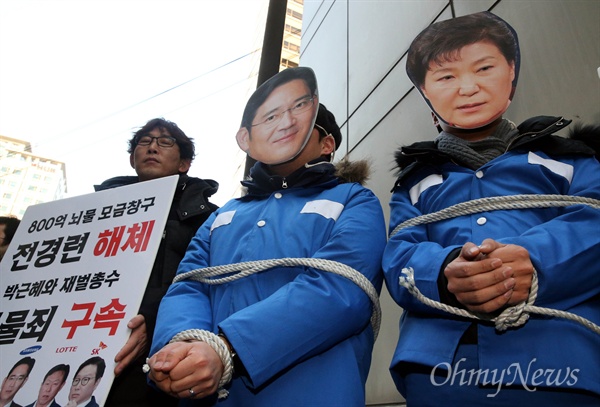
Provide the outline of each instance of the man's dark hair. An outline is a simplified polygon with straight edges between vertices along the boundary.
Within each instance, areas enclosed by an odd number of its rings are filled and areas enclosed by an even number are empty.
[[[23,364],[28,366],[27,374],[26,377],[28,377],[35,364],[35,359],[34,359],[30,357],[24,357],[13,365],[7,376],[8,378],[16,368],[18,366]]]
[[[175,139],[180,151],[180,158],[185,159],[193,160],[195,156],[195,147],[193,142],[193,138],[188,137],[177,125],[176,123],[167,120],[163,118],[156,118],[147,122],[144,126],[134,133],[132,137],[128,142],[128,153],[132,154],[134,151],[141,137],[149,135],[150,132],[156,129],[162,131],[166,131]]]
[[[489,12],[480,12],[432,24],[418,35],[413,41],[409,49],[406,68],[408,75],[416,86],[422,87],[431,62],[439,64],[456,60],[459,52],[463,47],[479,42],[489,42],[495,45],[509,63],[515,63],[515,79],[512,83],[516,84],[520,59],[517,34],[506,22]]]
[[[276,88],[297,79],[303,80],[310,92],[311,96],[315,96],[317,92],[317,84],[314,72],[311,68],[305,67],[297,67],[283,70],[269,79],[256,89],[249,99],[244,110],[242,118],[241,127],[245,127],[251,133],[251,127],[257,111],[260,107]]]
[[[89,365],[96,365],[97,369],[95,379],[95,381],[99,380],[103,376],[106,366],[104,359],[98,356],[95,356],[90,358],[82,363],[77,370],[74,377],[76,377],[81,370],[85,367]]]
[[[50,369],[44,377],[42,383],[51,375],[56,372],[63,372],[63,377],[61,383],[65,383],[65,382],[70,371],[70,366],[65,364],[59,364]]]
[[[0,225],[5,225],[4,232],[5,236],[4,240],[1,245],[6,246],[11,242],[18,227],[20,223],[20,221],[18,218],[9,216],[0,216]]]

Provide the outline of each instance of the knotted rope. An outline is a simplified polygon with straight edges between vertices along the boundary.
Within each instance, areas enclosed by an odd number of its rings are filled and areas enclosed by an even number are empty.
[[[173,283],[188,279],[207,284],[216,285],[231,282],[265,270],[280,267],[306,266],[339,275],[348,279],[357,285],[367,294],[373,305],[373,311],[370,319],[375,341],[379,332],[381,321],[381,311],[378,294],[374,286],[363,274],[344,264],[326,259],[310,258],[283,258],[276,259],[253,261],[195,269],[178,275],[174,278]],[[224,371],[219,384],[218,399],[227,398],[228,392],[224,387],[231,379],[233,372],[233,364],[231,354],[222,340],[209,331],[194,329],[179,332],[169,343],[194,339],[206,342],[215,350],[221,359],[224,366]],[[148,373],[151,369],[146,363],[143,367],[144,373]],[[213,278],[227,274],[232,274],[221,278]]]
[[[564,311],[534,306],[538,291],[538,278],[535,269],[532,278],[532,283],[528,299],[520,304],[507,308],[496,318],[447,305],[430,299],[424,296],[416,286],[414,278],[414,269],[404,267],[398,283],[405,288],[416,298],[421,302],[433,308],[463,317],[494,322],[497,330],[502,331],[525,324],[531,313],[567,319],[577,322],[596,333],[600,335],[600,326],[578,315]],[[556,195],[517,195],[515,196],[503,196],[484,198],[460,203],[430,214],[423,215],[407,220],[396,227],[391,233],[390,237],[405,228],[471,214],[487,211],[513,209],[559,207],[581,204],[600,209],[600,200],[583,197]]]
[[[197,269],[177,275],[172,282],[175,283],[187,279],[195,280],[207,284],[216,285],[231,282],[259,272],[277,267],[288,267],[303,266],[310,267],[342,276],[348,279],[357,285],[367,294],[373,305],[373,311],[370,319],[375,339],[377,338],[381,322],[381,311],[378,294],[375,288],[372,284],[364,275],[352,268],[344,264],[331,260],[315,258],[284,258],[280,259],[271,259],[208,267]],[[235,274],[220,278],[212,278],[224,275],[231,273]]]
[[[228,391],[223,387],[230,382],[233,374],[233,362],[231,353],[223,340],[213,333],[205,330],[193,329],[189,329],[178,333],[171,339],[169,343],[192,340],[198,340],[206,343],[212,347],[219,356],[223,364],[224,368],[218,387],[218,399],[225,399],[228,395]]]
[[[533,304],[537,295],[537,275],[534,271],[533,277],[532,286],[528,300],[514,306],[506,308],[498,317],[491,317],[484,314],[475,313],[438,302],[425,297],[415,285],[413,268],[404,268],[402,271],[403,276],[399,278],[400,284],[404,287],[416,298],[423,303],[433,308],[463,317],[487,321],[494,322],[497,330],[502,331],[512,327],[517,327],[523,325],[528,319],[531,313],[567,319],[577,322],[596,333],[600,335],[600,327],[592,322],[582,317],[575,314],[563,311],[535,306]]]

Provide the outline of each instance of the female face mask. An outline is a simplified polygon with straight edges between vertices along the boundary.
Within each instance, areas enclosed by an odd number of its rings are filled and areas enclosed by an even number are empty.
[[[467,129],[476,129],[484,126],[501,117],[511,102],[516,86],[520,61],[520,55],[516,33],[507,23],[489,12],[482,12],[433,24],[418,35],[410,46],[407,61],[407,73],[438,119],[451,127]]]

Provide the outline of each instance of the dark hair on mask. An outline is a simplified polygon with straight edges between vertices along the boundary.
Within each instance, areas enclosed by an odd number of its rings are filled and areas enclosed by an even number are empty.
[[[305,67],[297,67],[283,70],[262,84],[251,96],[246,105],[242,118],[241,126],[251,131],[251,127],[257,111],[260,107],[276,88],[297,79],[303,80],[310,92],[311,96],[315,96],[317,92],[317,84],[314,72],[311,68]]]
[[[96,356],[88,359],[81,364],[75,373],[75,377],[85,366],[91,365],[95,365],[97,368],[95,377],[95,381],[97,381],[103,376],[106,366],[105,360],[98,356]]]
[[[136,147],[140,138],[149,134],[153,130],[158,129],[162,132],[168,132],[169,135],[175,139],[180,151],[180,159],[189,159],[191,162],[195,157],[195,147],[192,138],[188,137],[174,122],[166,120],[163,118],[156,118],[147,122],[144,126],[134,133],[132,137],[128,142],[128,153],[132,154]]]
[[[59,364],[50,369],[44,377],[43,382],[51,375],[56,372],[63,372],[63,377],[61,383],[65,383],[66,380],[68,376],[70,370],[70,366],[65,364]]]
[[[35,364],[36,360],[30,357],[24,357],[15,363],[9,372],[7,376],[8,378],[16,368],[20,365],[27,365],[27,369],[28,368],[26,377],[28,377]]]
[[[509,63],[515,63],[515,79],[512,83],[516,83],[520,59],[517,34],[505,21],[489,12],[480,12],[432,24],[420,33],[413,41],[409,49],[406,68],[408,75],[416,86],[423,87],[426,75],[431,62],[439,64],[444,62],[453,61],[457,58],[459,51],[465,46],[480,42],[488,42],[494,44]]]

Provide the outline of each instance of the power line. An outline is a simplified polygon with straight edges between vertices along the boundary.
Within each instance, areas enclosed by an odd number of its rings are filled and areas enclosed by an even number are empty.
[[[48,138],[47,140],[58,139],[72,133],[79,131],[117,115],[165,94],[179,88],[203,77],[226,67],[258,52],[261,51],[261,47],[252,51],[210,70],[170,88],[145,99],[123,108],[73,129]]]
[[[255,74],[231,84],[211,93],[184,105],[171,110],[162,114],[162,118],[172,113],[177,111],[188,107],[194,104],[216,95],[227,90],[254,78],[258,75]],[[78,151],[86,149],[94,145],[116,136],[126,131],[123,129],[115,132],[105,137],[96,139],[92,142],[87,144],[81,145],[63,154],[65,157]]]

